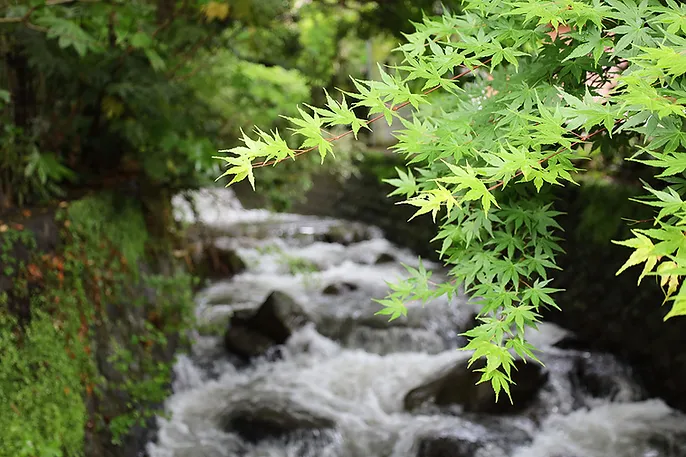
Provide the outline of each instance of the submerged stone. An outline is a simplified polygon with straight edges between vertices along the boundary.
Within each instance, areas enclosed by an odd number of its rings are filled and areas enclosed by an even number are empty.
[[[591,356],[583,356],[576,359],[571,375],[573,384],[577,387],[581,395],[589,396],[593,398],[604,398],[619,402],[637,401],[642,399],[643,395],[642,389],[633,378],[631,370],[619,362],[616,358],[609,354],[596,353]]]
[[[240,435],[242,439],[251,443],[256,443],[266,439],[275,438],[282,438],[295,433],[310,432],[316,435],[317,431],[335,427],[335,422],[330,418],[312,412],[300,405],[290,402],[286,405],[277,404],[263,405],[240,405],[227,416],[222,419],[224,429]]]
[[[327,295],[340,295],[347,292],[352,291],[358,290],[358,286],[354,284],[345,282],[341,282],[339,283],[332,283],[327,286],[322,290],[322,294]]]
[[[409,411],[416,410],[424,404],[430,402],[438,406],[460,405],[465,412],[497,414],[511,414],[519,412],[527,408],[533,401],[548,379],[548,372],[539,364],[529,362],[525,363],[522,359],[516,359],[512,372],[512,379],[515,383],[510,388],[512,399],[512,404],[504,392],[501,393],[497,402],[491,384],[486,382],[476,385],[482,374],[476,370],[486,365],[483,360],[476,361],[469,369],[466,360],[460,362],[452,368],[445,369],[433,375],[422,384],[409,392],[404,399],[405,409]]]
[[[371,228],[363,224],[354,222],[349,222],[344,225],[332,225],[327,232],[321,236],[321,240],[328,243],[336,243],[344,246],[348,246],[354,243],[368,240],[374,237]]]
[[[478,440],[473,440],[461,438],[444,436],[438,436],[440,437],[425,438],[420,441],[417,457],[474,457],[481,444]]]
[[[397,259],[392,255],[388,253],[381,253],[377,259],[376,258],[375,264],[380,265],[380,264],[393,263],[397,261]]]
[[[422,435],[416,442],[417,457],[506,457],[510,455],[513,449],[531,441],[530,435],[513,424],[495,423],[485,426],[483,424],[466,422],[464,426]]]

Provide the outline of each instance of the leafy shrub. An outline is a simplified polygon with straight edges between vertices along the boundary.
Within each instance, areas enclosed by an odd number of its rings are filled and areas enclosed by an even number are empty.
[[[75,202],[58,212],[57,220],[62,225],[60,250],[53,253],[40,252],[31,231],[18,224],[0,224],[0,262],[5,267],[0,273],[13,284],[11,290],[0,293],[0,395],[2,442],[0,457],[33,456],[69,457],[83,454],[86,426],[94,438],[119,444],[133,426],[146,424],[160,409],[170,390],[172,350],[186,343],[185,334],[193,323],[192,290],[196,280],[169,263],[173,271],[165,276],[148,273],[152,259],[144,243],[150,238],[139,203],[104,192]],[[29,260],[18,261],[20,251]],[[112,367],[103,369],[103,362]]]
[[[1,206],[41,204],[71,188],[130,188],[135,183],[148,188],[186,189],[206,185],[221,169],[212,159],[213,141],[235,141],[246,122],[279,127],[277,112],[285,114],[297,104],[313,98],[312,87],[351,87],[346,75],[365,72],[366,38],[380,29],[395,29],[395,22],[379,21],[372,13],[382,6],[372,2],[269,0],[175,0],[87,1],[11,0],[0,2],[0,58],[4,63],[0,84],[0,201]],[[383,8],[396,10],[394,16],[417,17],[417,9],[406,0],[384,2]],[[262,182],[282,190],[286,184],[302,189],[298,180],[289,181],[289,170]],[[313,168],[305,161],[295,167],[301,177]]]
[[[396,50],[403,57],[400,64],[381,71],[381,81],[354,80],[358,93],[344,92],[339,99],[327,95],[326,108],[304,106],[298,118],[290,118],[295,134],[303,138],[298,149],[291,149],[279,133],[256,130],[256,138],[244,134],[243,145],[224,152],[230,184],[247,178],[254,187],[254,169],[318,151],[322,161],[334,151],[334,143],[344,135],[356,135],[374,121],[400,119],[404,126],[393,149],[404,156],[409,168],[398,171],[398,178],[388,180],[409,205],[417,207],[415,216],[429,214],[439,222],[440,256],[450,268],[451,281],[437,284],[423,268],[411,269],[409,282],[394,286],[379,312],[395,318],[406,313],[404,301],[456,294],[461,286],[481,304],[480,325],[467,332],[473,361],[485,356],[487,363],[480,381],[490,381],[496,393],[509,390],[514,353],[536,360],[532,346],[525,340],[525,328],[537,326],[541,307],[556,307],[554,296],[559,290],[549,287],[560,249],[559,229],[550,191],[553,186],[574,184],[600,172],[605,179],[619,179],[624,160],[648,167],[645,203],[658,209],[655,219],[636,223],[632,239],[617,242],[634,250],[620,272],[633,265],[645,265],[639,279],[656,275],[672,305],[666,318],[686,314],[686,288],[681,280],[686,271],[686,239],[683,235],[686,207],[682,197],[686,190],[683,122],[686,96],[686,7],[673,1],[641,0],[528,1],[465,0],[462,13],[424,19]],[[410,120],[399,117],[398,109],[410,105],[417,110]],[[324,130],[343,125],[350,126],[346,134],[331,136]],[[360,119],[352,108],[366,107],[371,118]]]

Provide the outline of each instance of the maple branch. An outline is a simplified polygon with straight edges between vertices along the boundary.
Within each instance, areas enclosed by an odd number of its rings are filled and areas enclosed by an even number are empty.
[[[14,17],[8,17],[0,18],[0,23],[24,23],[28,22],[29,19],[32,14],[36,9],[37,7],[35,6],[31,8],[22,16]]]
[[[286,158],[280,159],[276,159],[269,161],[265,161],[261,163],[253,163],[252,168],[259,168],[279,163],[287,160],[290,158],[294,159],[299,156],[318,149],[318,145],[305,149],[294,150],[294,154]],[[491,58],[487,59],[479,65],[467,69],[450,78],[452,82],[472,72],[476,69],[488,64]],[[352,128],[340,134],[325,140],[331,143],[339,140],[353,133]],[[390,107],[390,110],[395,112],[409,105],[411,101],[406,101],[398,105]],[[364,122],[364,125],[369,125],[383,118],[384,114],[382,113]],[[442,86],[436,85],[423,92],[422,95],[427,95],[437,90]]]
[[[585,135],[581,135],[571,132],[581,139],[571,144],[568,148],[561,147],[556,151],[550,154],[542,159],[538,161],[538,164],[543,164],[564,151],[585,142],[589,139],[593,137],[606,130],[605,128],[601,127],[589,134]],[[487,189],[490,192],[504,185],[506,180],[502,180]],[[511,179],[517,178],[523,174],[523,170],[518,170]],[[620,120],[615,121],[615,126],[616,125],[624,121],[623,119],[618,119]]]

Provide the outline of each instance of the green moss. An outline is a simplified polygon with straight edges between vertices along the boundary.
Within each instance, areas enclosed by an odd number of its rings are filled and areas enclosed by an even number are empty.
[[[44,274],[33,264],[26,268],[24,257],[28,251],[30,260],[37,256],[35,239],[29,230],[12,229],[4,231],[0,251],[0,258],[6,266],[2,273],[12,281],[13,289],[0,295],[0,411],[0,427],[3,445],[0,449],[0,457],[35,456],[77,456],[82,450],[85,426],[87,419],[86,408],[81,395],[83,378],[88,364],[83,345],[76,336],[80,325],[78,314],[68,313],[53,314],[48,311],[47,296],[41,292],[29,294],[29,284],[35,286],[38,278]],[[22,321],[10,313],[11,305],[16,309],[31,309],[31,319]],[[67,302],[64,310],[70,310]],[[50,278],[55,275],[46,273]]]
[[[79,455],[82,450],[87,413],[82,397],[81,368],[82,357],[74,356],[77,349],[66,343],[65,332],[51,316],[38,310],[23,333],[19,333],[16,319],[6,314],[0,315],[0,401],[0,427],[3,444],[0,448],[0,457]]]
[[[17,260],[15,256],[18,247],[22,247],[29,250],[35,249],[36,245],[35,239],[31,233],[27,231],[11,228],[7,228],[4,232],[0,233],[1,240],[0,245],[0,263],[3,267],[0,274],[9,277],[15,277],[18,271],[25,267],[22,260]]]
[[[145,219],[142,213],[140,203],[133,199],[119,196],[109,192],[75,201],[69,206],[64,216],[74,225],[76,230],[87,237],[82,240],[94,242],[107,241],[133,265],[144,255],[148,234]]]
[[[13,281],[14,289],[0,294],[0,413],[0,457],[41,457],[48,456],[75,457],[83,454],[85,425],[90,422],[102,436],[109,435],[116,444],[135,425],[142,425],[152,416],[159,413],[152,405],[161,404],[169,393],[171,367],[169,338],[183,335],[192,321],[192,291],[195,280],[180,270],[168,276],[149,274],[139,271],[138,263],[153,261],[145,258],[145,243],[149,236],[139,204],[106,194],[75,202],[56,216],[63,226],[60,252],[47,254],[36,252],[31,232],[4,233],[0,246],[0,256],[11,269],[4,273]],[[110,365],[120,374],[106,379],[98,370],[95,362],[96,350],[99,356],[108,355]],[[30,251],[30,268],[21,268],[16,258],[17,241]],[[87,404],[94,396],[98,396],[98,414],[89,416]],[[20,319],[8,310],[29,309],[32,317]],[[145,289],[155,297],[140,293]]]
[[[155,291],[155,309],[148,312],[146,320],[136,333],[131,335],[128,342],[112,340],[113,352],[108,360],[123,376],[120,382],[110,382],[109,387],[123,393],[127,398],[128,409],[112,419],[108,426],[115,443],[119,443],[122,437],[135,425],[144,425],[147,420],[155,415],[162,415],[163,411],[150,406],[161,404],[170,393],[171,373],[171,362],[167,363],[161,362],[159,356],[170,344],[170,336],[184,338],[193,321],[192,290],[196,279],[181,272],[169,277],[158,275],[147,275],[142,278],[142,283]],[[186,345],[180,340],[180,346]]]

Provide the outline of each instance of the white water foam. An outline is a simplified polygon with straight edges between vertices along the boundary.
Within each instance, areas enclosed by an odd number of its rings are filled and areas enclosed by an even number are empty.
[[[437,370],[465,359],[466,355],[455,351],[445,351],[436,355],[417,353],[397,353],[380,356],[360,350],[346,349],[318,334],[313,326],[308,326],[293,335],[285,347],[283,359],[275,362],[261,361],[251,368],[241,371],[229,368],[218,380],[209,380],[199,385],[196,380],[201,377],[200,371],[186,358],[179,359],[176,372],[185,373],[184,378],[189,379],[168,401],[167,407],[172,416],[171,420],[160,419],[159,443],[150,447],[150,457],[176,456],[200,456],[204,453],[190,454],[189,448],[206,449],[208,441],[230,444],[222,453],[212,455],[227,457],[232,455],[231,450],[245,445],[238,436],[220,428],[221,418],[231,413],[231,408],[250,402],[256,408],[264,404],[279,409],[290,403],[305,405],[312,415],[330,418],[336,423],[340,441],[334,444],[339,447],[336,455],[382,455],[373,453],[392,449],[399,438],[399,434],[416,421],[425,422],[430,419],[414,417],[404,412],[402,403],[404,394]],[[268,455],[289,456],[288,444],[270,444],[281,447],[279,453],[274,449]],[[256,446],[247,456],[263,455],[264,446]]]
[[[610,456],[633,457],[682,457],[686,449],[679,450],[676,442],[671,445],[657,447],[649,441],[659,435],[668,441],[671,434],[681,435],[681,446],[686,435],[686,427],[683,416],[676,414],[659,399],[633,403],[608,403],[597,406],[590,410],[585,409],[576,411],[566,416],[552,416],[536,436],[532,444],[519,450],[513,457],[550,457],[559,456],[582,457],[606,457]]]
[[[292,335],[276,360],[265,357],[240,370],[224,356],[220,337],[198,336],[190,356],[179,356],[175,368],[174,394],[165,402],[170,418],[159,418],[158,440],[147,447],[151,457],[416,457],[422,437],[458,433],[461,439],[485,442],[475,453],[465,457],[685,457],[671,439],[686,431],[686,420],[658,400],[638,402],[625,395],[618,404],[606,399],[586,400],[580,407],[566,372],[573,365],[562,358],[550,364],[550,381],[542,397],[550,408],[542,425],[526,417],[503,418],[504,432],[519,430],[533,437],[530,443],[506,452],[499,441],[488,442],[493,431],[487,422],[477,423],[470,417],[440,411],[411,414],[402,408],[405,394],[445,368],[465,361],[468,354],[454,350],[455,332],[467,323],[473,312],[464,299],[437,300],[424,307],[417,303],[409,304],[409,317],[389,327],[372,315],[379,308],[371,299],[385,296],[388,282],[407,275],[400,262],[417,266],[417,258],[374,234],[371,239],[347,245],[311,241],[306,245],[290,236],[294,233],[314,234],[334,223],[295,215],[273,215],[261,210],[243,210],[230,190],[202,191],[193,196],[201,217],[197,220],[186,203],[177,198],[178,216],[189,222],[199,222],[228,234],[223,241],[246,261],[248,270],[228,281],[219,281],[197,294],[197,314],[201,323],[220,323],[239,309],[256,309],[273,290],[283,291],[299,302],[314,321]],[[227,418],[265,408],[282,415],[308,416],[312,421],[332,420],[336,427],[289,437],[251,442],[226,425]],[[535,346],[560,354],[567,353],[552,346],[568,334],[557,326],[545,324],[527,336]],[[296,258],[314,265],[316,270],[297,273],[289,269],[288,260]],[[352,322],[352,330],[338,341],[322,336]],[[346,283],[357,289],[329,295],[322,293],[328,285]],[[387,254],[397,262],[374,264],[382,254]],[[438,265],[426,263],[439,274]]]

